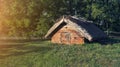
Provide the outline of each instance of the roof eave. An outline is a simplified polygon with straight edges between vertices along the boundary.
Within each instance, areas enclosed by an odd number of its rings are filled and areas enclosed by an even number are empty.
[[[62,19],[61,19],[54,24],[50,29],[45,36],[45,38],[51,38],[50,35],[63,21],[64,23],[64,17],[63,15]]]

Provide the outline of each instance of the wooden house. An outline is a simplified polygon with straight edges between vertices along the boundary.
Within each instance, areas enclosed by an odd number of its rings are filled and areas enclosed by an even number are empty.
[[[68,44],[84,44],[85,42],[85,40],[87,40],[91,42],[92,41],[99,40],[103,39],[107,37],[107,35],[95,25],[91,22],[83,19],[82,18],[78,18],[71,16],[62,16],[62,17],[58,19],[54,25],[53,25],[45,36],[45,38],[50,38],[53,43],[57,43]]]

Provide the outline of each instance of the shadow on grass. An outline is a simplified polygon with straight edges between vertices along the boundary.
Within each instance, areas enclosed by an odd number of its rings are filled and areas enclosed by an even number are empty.
[[[100,43],[102,45],[111,45],[120,43],[120,39],[112,38],[108,38],[104,40],[96,41],[96,42]]]
[[[0,43],[7,43],[5,42],[14,43],[22,43],[31,42],[40,41],[38,42],[42,41],[46,41],[48,39],[0,39]]]
[[[4,48],[8,49],[6,48],[8,48],[21,47],[25,46],[27,44],[21,43],[23,44],[14,44],[10,43],[12,44],[0,44],[0,48],[2,48],[0,50]]]
[[[34,52],[36,53],[40,52],[38,53],[43,54],[51,50],[53,48],[51,47],[50,47],[46,46],[48,47],[44,46],[25,46],[25,44],[23,45],[11,45],[7,46],[9,45],[2,47],[2,49],[0,49],[0,51],[4,51],[2,52],[7,51],[9,52],[4,53],[4,55],[1,54],[3,53],[0,53],[0,59],[2,59],[12,56],[18,56],[23,55]],[[2,50],[3,49],[5,50]]]

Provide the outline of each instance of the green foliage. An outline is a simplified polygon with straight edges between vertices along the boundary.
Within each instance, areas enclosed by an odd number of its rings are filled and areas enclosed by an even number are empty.
[[[119,27],[120,23],[119,24],[120,20],[120,1],[118,0],[99,0],[101,1],[95,0],[55,0],[57,1],[51,0],[32,0],[34,1],[28,0],[23,1],[19,0],[15,0],[3,1],[4,0],[0,1],[0,21],[2,25],[2,29],[4,29],[4,31],[0,31],[1,33],[0,34],[4,34],[12,36],[21,36],[30,37],[37,36],[42,37],[46,34],[48,30],[54,23],[56,19],[63,15],[75,15],[79,17],[84,17],[90,20],[94,21],[95,24],[105,31],[107,30],[114,31],[120,31]]]

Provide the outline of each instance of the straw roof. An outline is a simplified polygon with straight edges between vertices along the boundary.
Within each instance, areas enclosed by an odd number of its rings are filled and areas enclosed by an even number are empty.
[[[50,38],[59,30],[63,27],[63,26],[68,25],[74,28],[75,31],[79,33],[77,34],[81,34],[79,35],[83,34],[81,35],[90,41],[96,40],[99,39],[106,38],[107,36],[105,33],[96,26],[90,21],[88,21],[82,18],[78,18],[71,16],[62,16],[62,17],[58,19],[54,25],[53,25],[45,36],[45,38]]]

